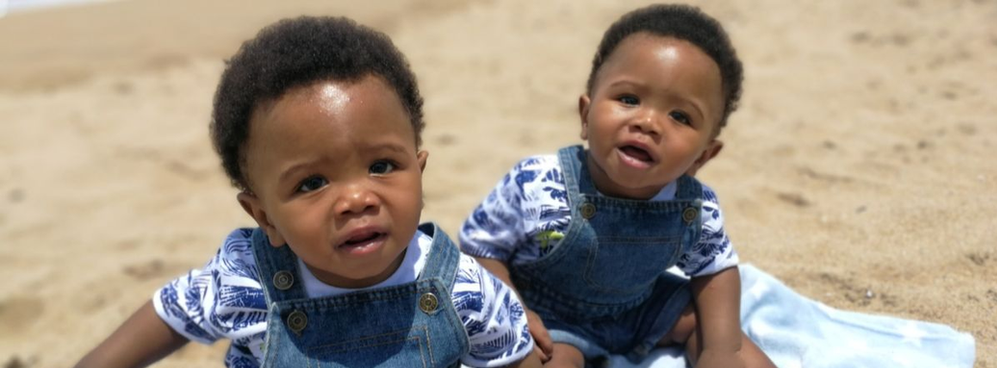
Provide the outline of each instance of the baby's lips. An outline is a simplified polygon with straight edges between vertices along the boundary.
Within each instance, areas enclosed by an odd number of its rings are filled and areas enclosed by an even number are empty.
[[[632,139],[624,142],[619,149],[632,157],[647,162],[657,162],[658,160],[653,150],[651,145],[646,144],[638,139]],[[636,150],[640,154],[631,154],[634,152],[628,152],[627,149],[632,150]]]
[[[628,145],[621,148],[622,151],[629,156],[644,162],[652,162],[653,160],[652,156],[645,150],[639,147]]]
[[[385,235],[388,233],[383,228],[376,226],[363,226],[349,231],[341,242],[337,246],[341,246],[359,243],[376,239],[377,238]]]

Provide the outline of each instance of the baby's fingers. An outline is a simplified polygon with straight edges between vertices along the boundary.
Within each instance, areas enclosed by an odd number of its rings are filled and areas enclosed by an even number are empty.
[[[534,350],[534,352],[537,356],[540,359],[541,363],[545,363],[550,360],[550,356],[542,350],[539,346],[540,345],[535,345]]]
[[[546,361],[550,356],[553,350],[553,342],[549,334],[542,321],[536,313],[532,311],[527,311],[527,323],[535,342],[535,346],[540,349],[542,354],[541,357],[545,357],[542,361]]]

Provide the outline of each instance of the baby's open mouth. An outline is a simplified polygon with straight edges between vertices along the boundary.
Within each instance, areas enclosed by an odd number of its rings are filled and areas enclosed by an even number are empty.
[[[362,247],[373,243],[383,238],[387,234],[378,232],[372,232],[374,233],[359,234],[346,240],[340,247]]]
[[[628,145],[620,148],[620,150],[626,155],[637,160],[648,163],[652,162],[653,160],[650,154],[645,150],[641,148],[632,145]]]

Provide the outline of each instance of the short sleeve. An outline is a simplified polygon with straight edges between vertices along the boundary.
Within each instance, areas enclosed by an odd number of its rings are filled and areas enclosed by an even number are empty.
[[[171,281],[154,294],[153,303],[157,314],[174,330],[188,339],[202,343],[209,344],[221,338],[243,339],[266,332],[266,304],[253,257],[250,239],[252,229],[238,229],[230,234],[214,257],[201,269],[194,269],[187,274]]]
[[[514,292],[507,286],[477,263],[473,258],[462,256],[452,295],[455,308],[468,334],[470,345],[470,353],[461,359],[463,364],[473,367],[495,367],[508,365],[522,360],[533,350],[534,342],[528,329],[524,308]]]
[[[464,223],[458,235],[461,252],[477,257],[495,259],[508,263],[518,247],[527,244],[525,236],[521,203],[523,199],[523,183],[533,179],[535,172],[531,170],[523,170],[525,161],[518,164],[498,182],[482,203],[477,206],[469,217]]]
[[[677,265],[684,273],[691,277],[712,275],[728,268],[736,266],[740,260],[724,228],[724,217],[715,192],[703,184],[703,204],[701,213],[702,229],[699,241],[690,251],[682,255]]]

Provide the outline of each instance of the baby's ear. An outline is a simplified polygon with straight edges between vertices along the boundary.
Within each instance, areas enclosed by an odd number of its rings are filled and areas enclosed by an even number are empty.
[[[420,171],[420,172],[424,172],[426,165],[428,157],[428,151],[422,150],[424,151],[418,151],[417,154],[417,160],[419,165]]]
[[[586,94],[582,94],[579,98],[578,108],[581,125],[580,139],[587,140],[587,130],[588,124],[587,120],[588,112],[591,102],[590,97]]]
[[[237,200],[247,214],[254,218],[260,228],[265,231],[272,246],[277,247],[283,246],[286,243],[282,236],[276,228],[270,221],[265,211],[262,206],[260,199],[250,192],[244,191],[237,195]]]
[[[723,142],[719,140],[715,139],[710,142],[690,168],[685,173],[690,176],[695,176],[696,172],[701,168],[709,161],[717,156],[723,148]]]

